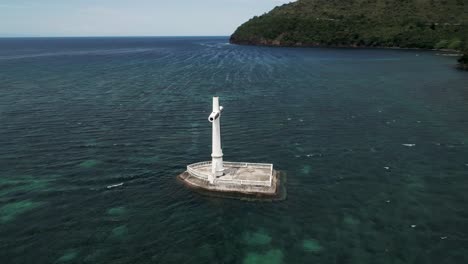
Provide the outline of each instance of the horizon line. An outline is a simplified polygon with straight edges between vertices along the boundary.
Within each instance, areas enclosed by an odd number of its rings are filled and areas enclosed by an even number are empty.
[[[127,35],[117,36],[119,35],[113,36],[104,36],[106,35],[98,36],[72,36],[74,35],[66,36],[1,36],[0,34],[0,38],[125,38],[134,37],[143,38],[148,37],[146,38],[159,37],[163,38],[176,37],[174,38],[183,37],[230,37],[230,35]]]

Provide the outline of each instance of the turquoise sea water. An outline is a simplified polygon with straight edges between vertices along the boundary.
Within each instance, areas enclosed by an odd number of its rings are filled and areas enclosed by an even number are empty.
[[[468,74],[455,69],[455,58],[439,56],[435,52],[367,49],[276,48],[229,45],[227,38],[67,38],[63,39],[0,39],[0,263],[301,263],[468,263]],[[202,196],[184,188],[175,178],[190,163],[210,159],[211,126],[207,120],[213,95],[218,95],[225,110],[222,119],[223,152],[227,161],[269,162],[287,174],[287,200],[280,202],[251,202]]]

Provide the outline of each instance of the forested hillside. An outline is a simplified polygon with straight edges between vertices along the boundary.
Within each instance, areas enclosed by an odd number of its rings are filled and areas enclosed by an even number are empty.
[[[297,0],[299,1],[277,7],[268,13],[253,18],[239,27],[231,37],[231,43],[242,44],[285,46],[342,46],[365,47],[389,47],[468,50],[468,0]]]

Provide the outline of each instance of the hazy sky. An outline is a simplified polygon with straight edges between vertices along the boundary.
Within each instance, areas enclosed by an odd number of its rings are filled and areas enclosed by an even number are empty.
[[[198,35],[202,36],[229,35],[234,31],[236,27],[255,15],[263,14],[278,5],[292,1],[292,0],[141,0],[0,0],[0,36],[181,36]]]

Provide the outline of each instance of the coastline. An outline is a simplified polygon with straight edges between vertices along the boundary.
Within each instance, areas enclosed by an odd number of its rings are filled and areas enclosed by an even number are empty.
[[[379,49],[402,50],[409,50],[432,51],[437,51],[446,53],[444,54],[435,54],[441,56],[446,56],[459,57],[457,67],[462,70],[468,71],[468,54],[464,54],[462,50],[446,49],[438,49],[416,48],[403,47],[393,46],[392,47],[386,46],[373,46],[351,45],[325,45],[318,43],[292,43],[288,44],[277,41],[270,41],[264,40],[259,42],[249,41],[240,41],[234,40],[231,36],[229,43],[233,45],[250,46],[254,46],[273,47],[282,48],[286,47],[291,48],[338,48],[361,49]]]
[[[459,69],[463,70],[468,71],[468,53],[463,54],[458,60],[459,64]]]
[[[287,44],[268,41],[263,42],[237,41],[233,41],[230,39],[229,43],[233,45],[250,46],[278,47],[279,48],[287,47],[292,48],[339,48],[362,49],[383,49],[406,50],[412,50],[433,51],[437,51],[450,53],[454,53],[458,56],[463,56],[460,50],[448,49],[438,49],[416,48],[405,47],[391,46],[373,46],[351,45],[327,45],[316,43],[307,43],[309,44],[299,43]]]

